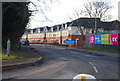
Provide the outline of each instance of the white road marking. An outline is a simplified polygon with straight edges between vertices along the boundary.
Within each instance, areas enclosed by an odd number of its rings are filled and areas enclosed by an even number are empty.
[[[97,69],[93,64],[92,62],[89,62],[93,67],[96,73],[99,73]]]

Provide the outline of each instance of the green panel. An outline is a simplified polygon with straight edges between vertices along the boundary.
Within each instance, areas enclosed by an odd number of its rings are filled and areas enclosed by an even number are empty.
[[[105,34],[101,35],[101,37],[102,43],[100,44],[110,44],[109,41],[109,34]]]

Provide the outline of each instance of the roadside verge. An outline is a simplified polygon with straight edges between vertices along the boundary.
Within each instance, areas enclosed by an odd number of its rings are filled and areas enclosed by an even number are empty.
[[[43,56],[39,53],[38,53],[34,50],[35,49],[30,47],[30,46],[23,46],[20,52],[19,57],[24,57],[20,59],[15,59],[11,60],[11,59],[7,61],[3,60],[5,61],[2,61],[2,67],[0,69],[3,71],[15,70],[16,69],[23,68],[31,66],[34,66],[40,64],[42,62]],[[18,53],[17,51],[16,53]]]
[[[42,62],[43,57],[41,57],[37,60],[32,62],[20,64],[11,65],[7,66],[3,66],[2,69],[2,71],[14,70],[15,69],[24,68],[29,66],[33,66],[37,65],[41,62]]]
[[[83,49],[77,48],[69,47],[65,49],[68,50],[79,52],[91,54],[98,56],[103,56],[111,58],[120,59],[120,55],[117,54],[119,53],[113,53],[107,52],[97,51],[93,50]]]

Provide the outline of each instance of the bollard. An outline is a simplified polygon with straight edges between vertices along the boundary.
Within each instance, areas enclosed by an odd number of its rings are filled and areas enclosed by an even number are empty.
[[[8,38],[7,45],[7,56],[10,56],[10,40]]]

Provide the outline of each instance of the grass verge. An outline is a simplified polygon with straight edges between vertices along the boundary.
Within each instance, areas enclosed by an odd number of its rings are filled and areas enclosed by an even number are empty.
[[[0,58],[2,59],[2,66],[12,65],[21,64],[32,62],[33,62],[40,59],[41,56],[36,52],[33,50],[35,49],[28,46],[22,46],[22,49],[21,50],[17,49],[11,50],[10,55],[11,56],[7,56],[7,52],[6,49],[2,49],[2,54],[0,54]]]
[[[90,50],[100,51],[105,52],[118,53],[120,53],[119,49],[118,51],[116,50],[112,50],[102,49],[94,48],[82,47],[75,47],[77,48]]]
[[[2,54],[0,54],[0,58],[2,58],[2,62],[9,62],[21,59],[25,58],[21,56],[18,56],[22,53],[21,52],[17,50],[18,51],[12,51],[10,52],[10,56],[7,56],[7,52],[6,49],[2,49]]]

